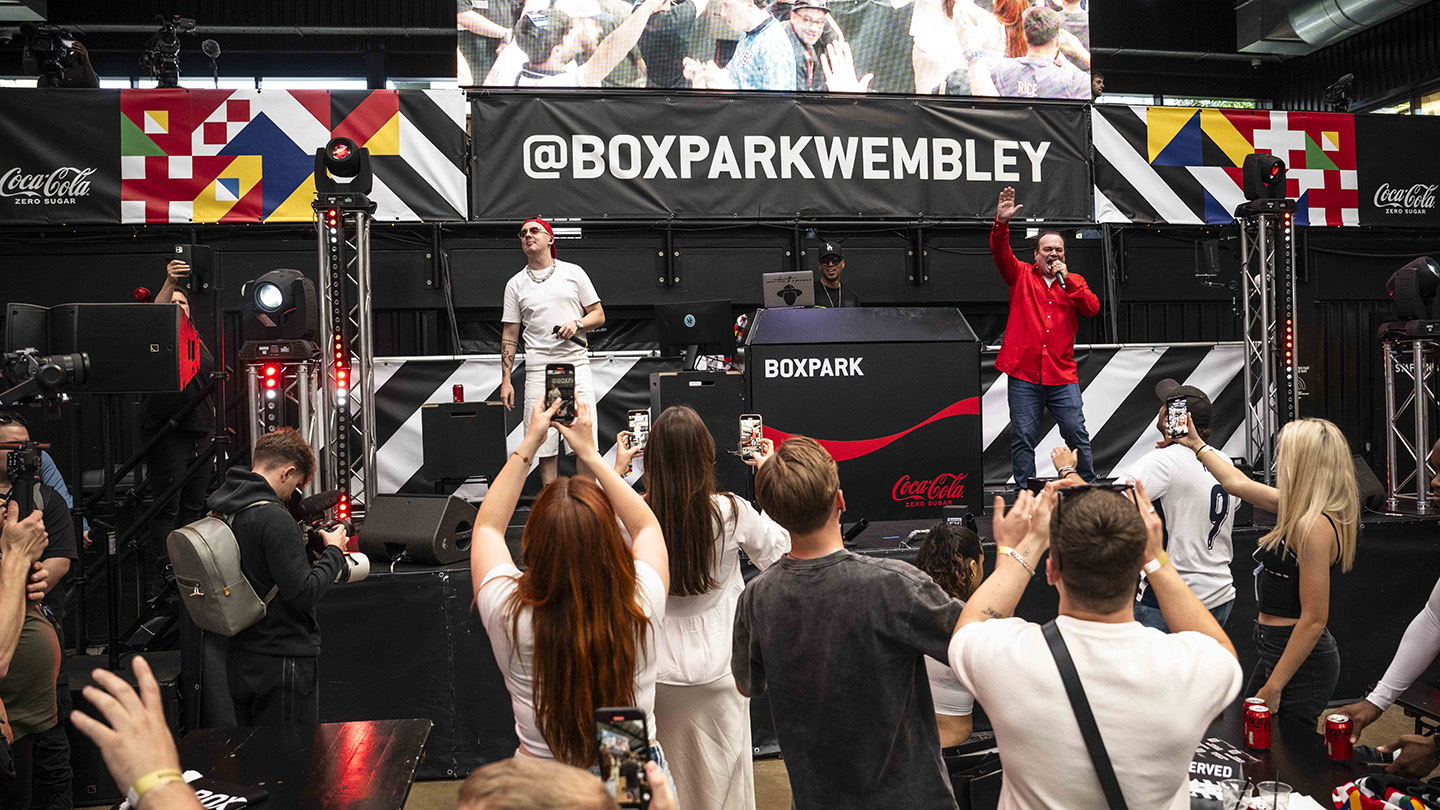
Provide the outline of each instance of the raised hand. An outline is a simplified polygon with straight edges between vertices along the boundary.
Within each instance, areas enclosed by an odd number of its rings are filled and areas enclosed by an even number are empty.
[[[831,92],[866,93],[874,76],[873,72],[861,77],[857,76],[851,49],[844,40],[837,40],[829,44],[821,58],[821,66],[826,79],[826,89]]]
[[[996,220],[1007,224],[1024,206],[1015,204],[1015,192],[1013,188],[1008,186],[1000,191],[997,206]]]

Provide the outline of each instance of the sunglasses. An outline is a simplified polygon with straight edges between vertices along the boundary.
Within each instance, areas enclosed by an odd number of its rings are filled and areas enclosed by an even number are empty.
[[[1134,485],[1129,483],[1117,482],[1113,483],[1104,483],[1077,485],[1057,490],[1057,501],[1054,508],[1054,518],[1057,523],[1063,519],[1063,511],[1067,500],[1072,500],[1077,493],[1093,491],[1108,491],[1123,495],[1135,505],[1138,513],[1139,505],[1134,490]]]
[[[843,262],[843,259],[839,258],[823,258],[818,261],[822,265],[837,265]]]

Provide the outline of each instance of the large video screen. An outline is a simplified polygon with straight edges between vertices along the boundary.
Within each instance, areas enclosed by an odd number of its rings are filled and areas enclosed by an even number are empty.
[[[789,92],[929,94],[1091,100],[1088,0],[670,0],[457,0],[457,75],[462,86],[489,87],[757,90]]]

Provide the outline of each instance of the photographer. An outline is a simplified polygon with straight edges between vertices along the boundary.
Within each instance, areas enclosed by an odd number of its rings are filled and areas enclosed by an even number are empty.
[[[175,425],[147,455],[148,477],[153,495],[157,497],[164,493],[206,448],[215,420],[215,409],[210,397],[206,396],[186,412],[180,413],[207,383],[215,369],[214,358],[202,339],[199,343],[201,367],[189,383],[180,392],[152,394],[142,400],[140,422],[142,433],[153,434],[173,420]],[[203,470],[184,482],[178,492],[164,502],[154,519],[147,553],[158,569],[163,570],[168,562],[166,555],[166,539],[171,531],[201,518],[205,513],[205,498],[210,479],[207,470]],[[155,304],[178,304],[187,319],[193,320],[188,291],[192,269],[184,262],[173,260],[167,264],[165,282],[155,297]]]
[[[7,677],[27,621],[27,601],[24,595],[29,572],[44,550],[48,539],[40,512],[34,512],[24,521],[19,520],[18,504],[7,504],[0,511],[4,523],[0,527],[0,685]],[[28,737],[17,739],[8,720],[5,702],[0,698],[0,807],[24,807],[28,805],[31,784],[30,751],[32,740]],[[7,764],[14,769],[12,774],[5,773]]]
[[[344,567],[343,549],[347,539],[343,527],[321,532],[326,547],[313,565],[307,557],[304,533],[283,505],[296,490],[306,486],[317,466],[313,451],[293,428],[282,428],[259,439],[254,447],[251,470],[231,467],[222,486],[207,500],[210,510],[233,517],[231,527],[239,545],[242,571],[259,596],[278,588],[263,619],[229,639],[227,667],[229,687],[238,725],[313,725],[319,722],[318,666],[321,636],[314,609]]]
[[[99,79],[88,58],[88,51],[84,45],[73,38],[73,34],[67,30],[48,25],[25,24],[21,26],[21,33],[25,38],[24,66],[27,73],[37,75],[37,88],[100,88]]]
[[[61,644],[51,611],[41,603],[70,571],[72,560],[78,559],[73,522],[63,498],[50,487],[38,482],[38,469],[28,471],[36,475],[23,486],[32,487],[31,498],[49,536],[49,546],[31,566],[26,588],[27,608],[23,628],[6,675],[0,681],[0,703],[5,704],[18,748],[23,745],[27,762],[33,757],[47,801],[54,795],[64,796],[68,803],[72,773],[69,766],[70,750],[64,728],[60,724],[57,683],[62,657]],[[0,505],[20,500],[22,491],[15,478],[23,476],[17,459],[11,459],[12,449],[0,447]],[[22,417],[13,412],[0,412],[0,445],[28,444],[31,436]],[[23,789],[29,794],[28,779]]]

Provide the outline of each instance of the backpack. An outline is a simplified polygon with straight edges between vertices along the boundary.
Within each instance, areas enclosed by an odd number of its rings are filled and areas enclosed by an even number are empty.
[[[256,501],[229,515],[215,513],[174,530],[167,536],[167,548],[182,601],[195,624],[205,631],[229,638],[257,623],[266,615],[267,607],[278,591],[278,586],[272,587],[262,601],[241,570],[240,550],[232,529],[233,518],[238,513],[271,501]]]

